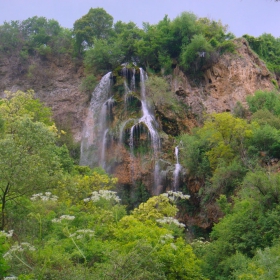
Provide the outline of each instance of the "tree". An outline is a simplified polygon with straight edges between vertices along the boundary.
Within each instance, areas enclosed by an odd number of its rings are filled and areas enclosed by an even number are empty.
[[[219,113],[210,115],[208,119],[206,120],[203,128],[198,131],[200,138],[205,138],[209,142],[211,147],[209,151],[206,153],[209,159],[212,168],[215,170],[219,161],[222,159],[227,163],[233,160],[237,156],[244,157],[245,144],[246,140],[252,137],[252,129],[254,126],[247,124],[246,120],[241,119],[233,117],[230,113]]]
[[[259,110],[267,110],[274,114],[275,115],[280,115],[280,95],[276,92],[256,91],[255,95],[253,96],[247,96],[246,100],[249,106],[249,110],[253,113],[257,112]]]
[[[90,73],[94,71],[96,73],[102,73],[106,72],[111,71],[122,63],[125,55],[120,45],[119,46],[119,41],[115,41],[110,44],[107,40],[99,39],[95,41],[94,47],[86,51],[84,61],[87,72]]]
[[[194,35],[190,43],[183,48],[181,55],[181,63],[182,67],[186,70],[189,70],[192,66],[196,72],[198,70],[202,67],[210,56],[210,54],[213,50],[213,48],[211,45],[202,34],[198,34],[200,35]]]
[[[113,17],[106,12],[103,8],[94,8],[96,9],[91,8],[88,13],[74,23],[73,33],[76,39],[76,47],[80,53],[83,49],[83,43],[87,46],[92,46],[96,38],[97,39],[107,39],[109,36],[112,30],[113,21]]]
[[[198,30],[198,26],[196,23],[197,20],[197,16],[192,13],[187,12],[183,12],[172,21],[171,26],[172,42],[171,57],[176,58],[178,58],[180,55],[182,47],[188,45],[191,41],[194,35],[197,34]]]
[[[31,194],[37,191],[50,189],[56,182],[57,176],[60,172],[60,164],[55,152],[57,148],[55,144],[56,134],[54,126],[49,126],[39,121],[42,120],[48,122],[51,120],[45,118],[43,109],[40,116],[36,115],[39,103],[31,99],[30,94],[26,94],[26,100],[22,92],[17,92],[9,99],[5,99],[0,106],[0,113],[5,123],[5,129],[3,135],[0,139],[0,188],[1,210],[1,226],[2,230],[6,224],[5,212],[8,204],[15,202],[18,198],[24,195]]]

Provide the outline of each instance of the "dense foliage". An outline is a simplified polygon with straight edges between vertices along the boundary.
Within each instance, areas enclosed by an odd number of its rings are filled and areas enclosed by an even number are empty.
[[[276,73],[279,77],[280,73],[280,38],[276,38],[269,34],[264,33],[260,36],[255,38],[255,37],[248,35],[244,35],[244,36],[247,40],[251,48],[265,61],[267,66],[271,71]]]
[[[114,190],[117,180],[108,176],[103,170],[92,170],[88,167],[74,166],[66,147],[57,145],[59,136],[62,132],[58,131],[51,118],[50,110],[42,105],[34,96],[32,90],[26,93],[19,91],[15,93],[6,92],[7,98],[2,100],[0,105],[1,127],[0,150],[0,187],[1,209],[0,277],[8,276],[4,279],[54,279],[107,279],[205,279],[201,273],[200,262],[184,239],[183,231],[185,226],[174,218],[178,210],[174,202],[189,198],[181,193],[170,193],[153,197],[128,214],[125,206],[120,204],[121,200]]]
[[[199,239],[193,242],[194,251],[203,259],[203,271],[206,277],[213,279],[278,279],[279,257],[277,250],[279,246],[279,182],[278,163],[280,156],[280,149],[279,114],[278,110],[279,102],[279,92],[259,92],[247,98],[249,111],[242,115],[247,116],[251,113],[251,120],[235,117],[228,113],[212,114],[206,118],[203,127],[195,129],[192,135],[183,135],[179,138],[183,163],[189,173],[190,178],[200,181],[202,186],[198,194],[205,219],[209,218],[207,214],[215,204],[217,214],[222,211],[224,217],[214,226],[210,235],[211,242]],[[246,111],[243,107],[242,111]],[[271,267],[267,263],[271,263]]]
[[[0,259],[0,278],[12,279],[124,279],[279,279],[280,255],[279,251],[280,209],[279,183],[280,135],[280,100],[278,92],[259,92],[247,98],[248,110],[238,103],[232,113],[222,113],[205,116],[203,125],[193,130],[191,134],[180,135],[177,140],[180,151],[180,159],[189,181],[196,182],[200,187],[194,198],[173,192],[152,197],[129,213],[115,191],[117,181],[102,170],[75,165],[66,145],[72,141],[64,131],[60,131],[53,122],[50,110],[34,98],[34,91],[23,92],[19,91],[15,93],[6,92],[6,98],[0,100],[0,204],[1,208]],[[156,24],[143,23],[143,30],[134,23],[113,22],[113,18],[102,8],[92,9],[74,23],[73,30],[62,28],[57,21],[36,17],[21,21],[6,22],[0,26],[0,57],[9,61],[15,75],[24,75],[28,79],[38,73],[39,61],[47,60],[50,56],[58,58],[65,54],[73,59],[83,59],[87,75],[80,88],[89,94],[97,82],[97,76],[126,63],[145,67],[152,74],[146,83],[148,101],[152,102],[156,111],[167,110],[180,114],[186,109],[173,98],[167,81],[159,74],[168,75],[176,65],[188,74],[197,74],[215,62],[220,55],[227,51],[234,52],[233,35],[228,33],[225,25],[205,18],[198,18],[193,13],[184,12],[173,20],[166,16]],[[270,70],[279,75],[280,40],[266,33],[257,38],[245,35],[251,47],[267,64]],[[199,212],[200,220],[213,226],[210,234],[200,238],[199,231],[188,233],[185,225],[177,220],[178,210],[176,203],[192,218]],[[186,235],[192,239],[189,245]]]

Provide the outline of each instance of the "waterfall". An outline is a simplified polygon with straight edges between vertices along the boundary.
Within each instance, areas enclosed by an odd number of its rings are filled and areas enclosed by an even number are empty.
[[[107,141],[108,127],[104,132],[102,139],[102,144],[101,155],[100,164],[104,170],[105,168],[106,170],[106,161],[105,156]]]
[[[116,156],[119,151],[112,150],[112,155],[108,155],[108,148],[116,139],[116,130],[113,129],[116,122],[112,115],[114,102],[119,103],[122,97],[124,102],[123,112],[117,111],[121,115],[118,134],[120,145],[129,144],[130,162],[130,167],[131,183],[133,184],[138,173],[135,162],[141,159],[136,158],[136,148],[140,147],[140,152],[148,148],[146,143],[150,143],[151,157],[144,156],[153,162],[153,176],[152,180],[155,187],[153,193],[157,195],[160,191],[159,187],[161,183],[161,169],[159,164],[160,138],[157,129],[158,126],[152,109],[149,105],[146,95],[146,87],[145,82],[148,78],[146,72],[140,68],[140,79],[139,86],[141,106],[141,117],[135,120],[135,111],[131,113],[133,106],[128,113],[126,105],[129,101],[132,92],[136,94],[136,89],[138,89],[138,83],[136,84],[136,68],[130,69],[125,66],[120,70],[124,80],[123,82],[124,88],[123,96],[121,91],[116,92],[113,98],[112,89],[112,74],[110,72],[103,77],[93,92],[86,120],[83,128],[81,146],[81,153],[80,164],[92,167],[99,165],[103,167],[106,171],[112,170],[113,166],[108,166],[108,160],[111,160],[111,156]],[[129,126],[129,138],[124,144],[124,130]],[[138,97],[131,97],[131,100],[135,101]],[[134,116],[129,118],[130,114]],[[138,108],[140,101],[137,105]]]
[[[111,117],[112,109],[113,106],[115,101],[114,101],[113,97],[111,97],[103,103],[100,114],[99,127],[99,139],[102,139],[101,152],[100,160],[99,165],[102,166],[103,169],[106,170],[106,160],[105,156],[107,140],[108,129],[109,125],[108,118]]]
[[[100,135],[104,136],[103,135],[106,129],[106,117],[105,106],[103,106],[109,98],[111,86],[111,72],[104,75],[99,83],[93,91],[89,109],[88,110],[82,133],[81,147],[80,154],[80,165],[84,165],[88,166],[93,167],[97,162],[98,157],[96,155],[101,147],[100,146]]]
[[[175,155],[176,161],[174,173],[174,190],[177,191],[179,186],[179,176],[181,168],[181,166],[179,162],[179,149],[177,145],[175,148]]]
[[[156,125],[156,121],[153,114],[150,112],[146,96],[146,89],[145,82],[147,78],[146,74],[142,68],[140,68],[140,82],[141,98],[142,112],[142,116],[135,125],[131,127],[130,134],[130,145],[131,153],[133,153],[134,145],[133,141],[134,139],[135,128],[136,128],[142,123],[147,127],[151,141],[153,154],[153,158],[155,162],[154,171],[154,176],[155,194],[157,194],[157,188],[160,184],[161,179],[160,178],[160,168],[158,162],[158,155],[160,148],[160,139],[157,130],[155,129]]]

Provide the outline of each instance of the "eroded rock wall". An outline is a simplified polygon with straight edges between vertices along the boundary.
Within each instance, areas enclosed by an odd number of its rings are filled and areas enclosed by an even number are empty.
[[[26,91],[32,88],[35,92],[35,96],[37,97],[52,109],[56,123],[58,123],[60,127],[68,129],[72,131],[75,141],[80,141],[81,137],[81,132],[86,114],[86,110],[88,106],[88,96],[80,91],[79,87],[83,76],[83,67],[81,61],[75,61],[70,57],[66,56],[52,57],[31,57],[24,65],[19,61],[15,61],[15,57],[5,58],[0,58],[0,93],[3,97],[5,90],[14,92],[18,90]]]
[[[186,76],[182,72],[178,67],[174,70],[174,78],[172,82],[173,91],[176,91],[182,100],[192,108],[192,112],[200,116],[204,113],[223,112],[227,111],[232,112],[237,101],[241,102],[246,107],[246,96],[254,94],[256,90],[265,90],[269,91],[275,89],[272,80],[276,78],[269,72],[264,63],[249,47],[246,39],[236,39],[237,51],[233,54],[229,53],[222,55],[212,67],[204,71],[204,79],[199,84],[195,84]]]

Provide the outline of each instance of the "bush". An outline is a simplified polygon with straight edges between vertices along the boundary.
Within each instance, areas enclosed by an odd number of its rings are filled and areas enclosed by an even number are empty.
[[[207,61],[210,57],[211,52],[213,51],[213,47],[211,45],[205,38],[203,35],[199,34],[200,35],[194,35],[193,39],[192,39],[190,44],[186,45],[183,49],[181,56],[181,66],[182,66],[184,70],[190,70],[191,66],[192,68],[193,66],[196,71],[200,69]]]

